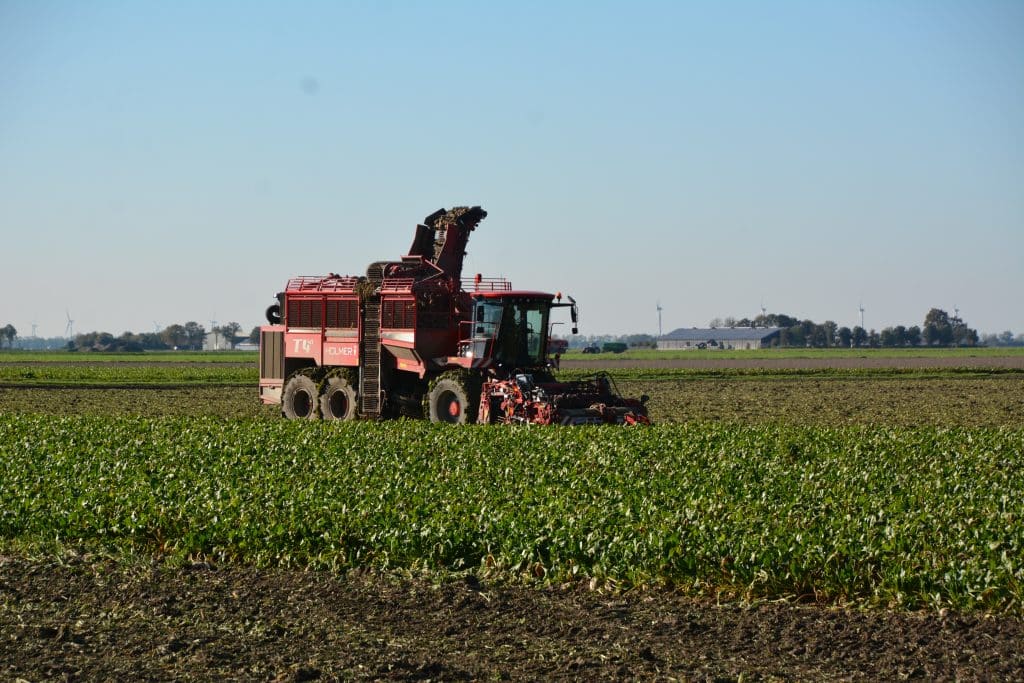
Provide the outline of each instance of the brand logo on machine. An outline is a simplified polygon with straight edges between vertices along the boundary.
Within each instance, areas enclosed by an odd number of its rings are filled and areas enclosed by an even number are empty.
[[[294,348],[294,353],[307,353],[311,351],[312,345],[311,341],[304,339],[299,338],[293,340]]]

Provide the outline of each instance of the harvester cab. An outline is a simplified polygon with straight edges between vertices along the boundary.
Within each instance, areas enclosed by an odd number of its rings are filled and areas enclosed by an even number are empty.
[[[535,368],[544,366],[546,355],[548,320],[551,303],[551,296],[528,293],[501,293],[478,294],[475,301],[472,343],[475,349],[482,351],[482,355],[491,359],[495,367],[509,370],[517,368]]]
[[[473,309],[471,323],[471,334],[462,343],[463,354],[478,359],[486,359],[490,366],[506,373],[513,370],[538,370],[548,367],[550,323],[551,312],[553,308],[570,307],[573,324],[573,334],[577,333],[576,323],[578,317],[576,303],[570,298],[570,303],[561,303],[561,293],[554,295],[541,292],[507,291],[478,292],[473,293]]]

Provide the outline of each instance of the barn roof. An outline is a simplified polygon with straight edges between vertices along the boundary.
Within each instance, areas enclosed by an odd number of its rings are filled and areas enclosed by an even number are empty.
[[[679,328],[659,338],[660,340],[673,341],[705,341],[709,340],[724,341],[747,340],[763,340],[779,332],[780,327],[760,327],[756,328],[742,327],[724,327],[722,328]]]

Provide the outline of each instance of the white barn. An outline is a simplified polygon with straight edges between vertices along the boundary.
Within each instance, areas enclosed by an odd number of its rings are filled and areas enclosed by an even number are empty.
[[[781,328],[775,327],[732,327],[728,328],[679,328],[657,339],[657,350],[733,349],[759,349],[769,347],[773,340],[778,338]]]

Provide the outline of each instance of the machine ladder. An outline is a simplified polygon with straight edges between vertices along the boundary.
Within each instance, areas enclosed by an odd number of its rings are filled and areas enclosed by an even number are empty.
[[[381,364],[380,328],[381,316],[381,306],[379,289],[383,279],[383,264],[375,263],[368,270],[368,279],[374,286],[373,294],[364,298],[364,311],[360,355],[360,384],[359,391],[360,411],[363,417],[374,418],[379,417],[381,410],[381,393],[380,386]]]

